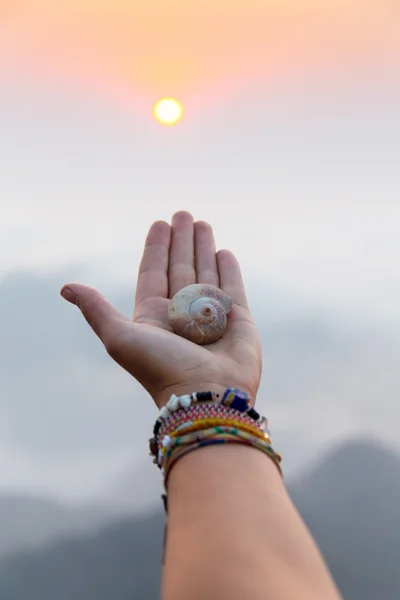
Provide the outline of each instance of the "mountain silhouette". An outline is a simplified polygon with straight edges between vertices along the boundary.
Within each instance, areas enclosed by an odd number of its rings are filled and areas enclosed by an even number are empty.
[[[391,450],[376,442],[365,438],[344,443],[337,451],[332,451],[307,475],[291,486],[291,496],[316,539],[345,598],[351,600],[394,600],[400,598],[400,519],[399,515],[400,501],[400,459]]]
[[[400,520],[397,515],[400,504],[400,458],[391,450],[372,440],[362,439],[345,443],[325,455],[316,466],[289,486],[289,492],[316,539],[343,595],[346,600],[398,600],[400,596]],[[156,600],[159,596],[164,515],[160,510],[153,513],[125,518],[111,524],[95,534],[85,532],[51,544],[47,548],[4,559],[0,562],[0,600],[111,600]]]

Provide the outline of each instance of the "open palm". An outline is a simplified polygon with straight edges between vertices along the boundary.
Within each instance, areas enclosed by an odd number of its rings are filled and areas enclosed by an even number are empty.
[[[172,225],[161,221],[154,223],[148,233],[140,266],[136,291],[135,309],[132,321],[121,315],[112,305],[95,290],[78,284],[67,284],[62,291],[63,297],[77,304],[113,359],[136,378],[151,395],[159,407],[166,403],[171,393],[187,393],[224,387],[239,387],[255,399],[261,376],[261,351],[258,333],[249,311],[239,265],[232,253],[225,250],[216,253],[214,238],[211,227],[205,222],[194,222],[191,214],[180,211],[173,216]],[[234,298],[234,306],[228,317],[227,328],[222,338],[210,345],[200,346],[173,333],[168,321],[168,302],[178,290],[193,283],[203,283],[217,286]]]

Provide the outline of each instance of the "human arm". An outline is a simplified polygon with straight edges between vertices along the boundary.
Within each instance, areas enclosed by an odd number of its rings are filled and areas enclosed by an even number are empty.
[[[95,290],[78,284],[68,284],[63,290],[64,297],[78,306],[112,358],[135,377],[149,393],[159,408],[165,405],[170,395],[234,387],[244,390],[255,402],[261,375],[261,347],[257,330],[250,314],[238,263],[229,251],[216,252],[212,230],[206,223],[195,223],[188,213],[176,213],[171,226],[162,222],[155,223],[149,231],[139,272],[133,321],[124,317]],[[257,598],[290,600],[322,598],[332,600],[338,597],[328,572],[308,532],[287,496],[280,474],[272,461],[258,450],[238,444],[214,446],[194,451],[180,458],[171,471],[168,490],[169,508],[166,556],[163,578],[163,600]],[[215,343],[202,348],[174,334],[168,324],[167,311],[169,300],[180,288],[196,282],[213,284],[234,297],[235,302],[224,336]]]
[[[169,503],[168,528],[163,585],[163,600],[280,600],[338,600],[339,596],[319,551],[289,497],[278,470],[272,461],[256,449],[240,444],[211,446],[187,454],[178,461],[171,472],[169,484]]]

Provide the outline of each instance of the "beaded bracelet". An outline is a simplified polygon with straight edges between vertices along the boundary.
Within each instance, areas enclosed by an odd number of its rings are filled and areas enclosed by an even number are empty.
[[[220,398],[220,394],[213,391],[206,392],[200,392],[179,396],[172,394],[166,405],[161,408],[158,419],[156,421],[153,431],[154,436],[157,436],[163,422],[165,422],[172,414],[181,409],[188,409],[193,402],[207,402],[218,401]]]
[[[208,416],[211,410],[212,416],[223,413],[225,416],[227,409],[231,415],[236,415],[240,413],[245,416],[256,422],[262,430],[268,431],[268,422],[266,418],[261,416],[253,407],[247,394],[235,388],[227,388],[224,393],[221,400],[219,394],[213,391],[193,393],[189,395],[184,395],[179,397],[173,394],[168,401],[166,406],[162,407],[153,429],[153,438],[149,439],[150,454],[156,457],[158,450],[158,439],[159,435],[165,435],[165,427],[172,428],[179,421],[178,426],[187,421],[187,412],[196,408],[203,414]],[[219,405],[214,403],[220,401]]]
[[[181,409],[188,409],[193,402],[218,402],[225,407],[235,409],[242,413],[247,413],[250,417],[261,425],[266,426],[267,420],[258,413],[251,404],[249,396],[244,392],[235,388],[227,388],[225,391],[221,400],[219,394],[214,391],[202,392],[179,396],[172,394],[166,405],[161,408],[158,419],[156,421],[153,431],[154,437],[157,436],[162,425],[172,414]]]
[[[217,404],[205,404],[201,405],[192,405],[189,409],[176,412],[164,422],[160,429],[156,439],[158,440],[174,431],[178,431],[192,422],[205,419],[220,419],[218,420],[234,419],[265,432],[265,429],[252,419],[246,413],[242,413],[234,409]]]
[[[153,429],[153,438],[149,439],[150,447],[150,454],[154,457],[153,462],[159,466],[164,475],[164,486],[166,491],[168,476],[172,466],[182,455],[205,445],[236,442],[249,444],[259,449],[271,457],[280,472],[281,457],[273,450],[268,429],[268,421],[255,410],[247,394],[235,388],[227,388],[222,396],[214,391],[200,392],[180,396],[172,395],[165,406],[161,408],[160,412]],[[163,493],[162,498],[167,513],[167,496]]]
[[[181,435],[187,434],[195,431],[207,429],[210,427],[221,426],[226,426],[235,427],[254,435],[263,439],[268,439],[268,436],[259,428],[256,425],[250,424],[243,420],[243,421],[239,417],[235,418],[213,418],[197,419],[183,424],[169,434],[167,433],[165,437],[170,436],[171,438],[175,438]]]

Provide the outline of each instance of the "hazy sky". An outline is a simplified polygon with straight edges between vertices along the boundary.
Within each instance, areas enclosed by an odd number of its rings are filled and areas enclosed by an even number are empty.
[[[395,1],[376,0],[207,1],[159,0],[133,2],[22,0],[0,4],[0,286],[2,361],[0,369],[0,485],[29,486],[79,497],[94,493],[133,460],[140,468],[148,458],[143,447],[155,412],[149,404],[144,407],[145,432],[137,420],[136,388],[125,374],[110,364],[78,315],[58,298],[58,287],[73,278],[100,287],[128,310],[143,240],[149,224],[182,208],[213,224],[219,247],[230,247],[240,257],[269,362],[265,370],[263,406],[270,411],[292,472],[312,458],[316,450],[345,434],[375,429],[377,435],[396,440],[400,385],[397,373],[400,312],[399,230],[400,226],[400,11]],[[186,105],[185,119],[175,128],[163,128],[152,120],[153,102],[165,95],[175,95]]]

